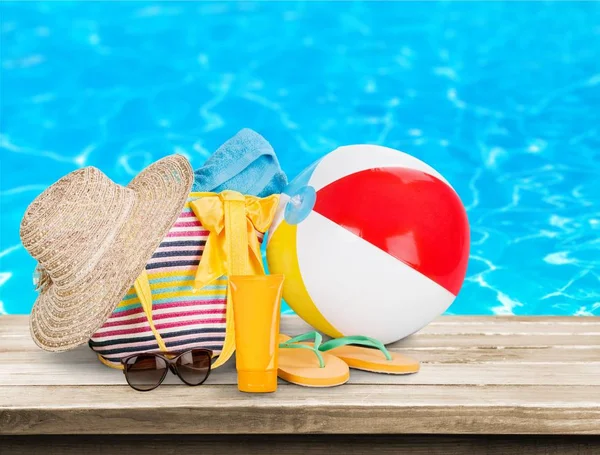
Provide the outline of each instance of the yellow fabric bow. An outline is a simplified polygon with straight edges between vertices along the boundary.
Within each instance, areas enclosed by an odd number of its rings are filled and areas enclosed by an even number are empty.
[[[208,193],[189,204],[197,218],[209,233],[195,278],[194,288],[198,289],[205,286],[222,276],[265,274],[256,231],[266,232],[273,220],[279,201],[279,195],[274,195],[264,198],[243,195],[234,191],[224,191],[218,194]],[[226,312],[226,334],[221,354],[211,368],[216,368],[224,364],[231,356],[235,350],[235,331],[230,289],[228,289]]]
[[[199,221],[210,232],[195,277],[195,288],[199,289],[209,284],[223,275],[240,275],[265,274],[260,249],[260,245],[256,232],[266,232],[272,223],[279,200],[279,195],[274,195],[264,198],[260,198],[253,196],[246,196],[234,191],[224,191],[217,194],[211,193],[190,203],[191,208]]]

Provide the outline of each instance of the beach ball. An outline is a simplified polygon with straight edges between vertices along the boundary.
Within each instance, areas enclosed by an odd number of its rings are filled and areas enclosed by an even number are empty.
[[[290,183],[282,195],[276,216],[270,230],[267,247],[267,259],[270,272],[285,275],[283,297],[293,310],[310,325],[332,337],[363,335],[373,337],[387,344],[403,338],[421,329],[449,307],[459,292],[465,276],[469,252],[469,229],[467,215],[459,196],[442,175],[421,160],[394,149],[372,145],[352,145],[338,148],[313,164]]]

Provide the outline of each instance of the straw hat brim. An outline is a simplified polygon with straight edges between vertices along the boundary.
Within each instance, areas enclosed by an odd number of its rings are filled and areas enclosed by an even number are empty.
[[[77,290],[66,295],[51,284],[42,289],[34,305],[30,318],[30,328],[33,339],[44,350],[57,352],[69,350],[88,342],[89,338],[103,325],[128,291],[178,217],[185,204],[193,182],[193,171],[188,160],[181,155],[173,155],[158,161],[145,169],[127,186],[137,193],[130,215],[98,263],[90,270],[82,271],[85,278]]]

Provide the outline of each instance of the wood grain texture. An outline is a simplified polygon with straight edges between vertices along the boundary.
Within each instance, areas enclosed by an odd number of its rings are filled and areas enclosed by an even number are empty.
[[[2,434],[107,434],[164,433],[191,434],[214,433],[268,434],[307,433],[417,434],[422,433],[461,434],[593,434],[599,433],[600,411],[597,401],[592,400],[587,387],[522,387],[490,386],[473,388],[468,386],[381,386],[347,385],[333,389],[323,390],[284,385],[279,388],[276,394],[250,395],[240,393],[232,386],[208,386],[195,389],[179,386],[164,386],[150,394],[140,394],[124,386],[99,387],[95,386],[70,387],[62,386],[36,387],[0,387],[0,402],[13,404],[0,407],[0,426]]]
[[[0,317],[0,434],[46,434],[227,433],[250,434],[324,433],[367,434],[600,434],[600,318],[441,317],[420,332],[391,346],[392,350],[409,354],[421,360],[423,369],[416,375],[392,376],[353,371],[350,384],[331,389],[308,389],[281,383],[277,394],[249,395],[237,392],[234,361],[214,372],[206,385],[196,388],[183,387],[172,375],[167,383],[151,393],[141,394],[127,388],[121,372],[104,367],[87,346],[68,353],[53,354],[40,351],[30,339],[26,316]],[[282,332],[294,335],[311,329],[296,317],[283,317]]]
[[[403,454],[426,455],[471,455],[475,454],[500,455],[579,455],[600,453],[600,437],[567,437],[481,436],[463,437],[439,435],[419,436],[409,435],[268,435],[182,435],[175,437],[148,435],[113,436],[108,443],[105,436],[61,436],[0,437],[0,446],[12,455],[42,454],[47,455],[113,455],[117,453],[121,455],[172,455],[186,453],[209,455],[244,455],[256,453],[263,455],[294,455],[337,454],[350,455],[371,454],[392,455]]]

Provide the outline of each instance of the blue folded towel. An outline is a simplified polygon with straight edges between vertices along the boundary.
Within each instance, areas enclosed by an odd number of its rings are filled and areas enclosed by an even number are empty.
[[[224,190],[233,190],[241,193],[263,197],[282,192],[287,184],[287,177],[280,167],[278,160],[272,147],[261,135],[250,129],[243,129],[222,145],[206,162],[203,166],[195,171],[195,177],[192,191],[207,192],[220,192]]]

